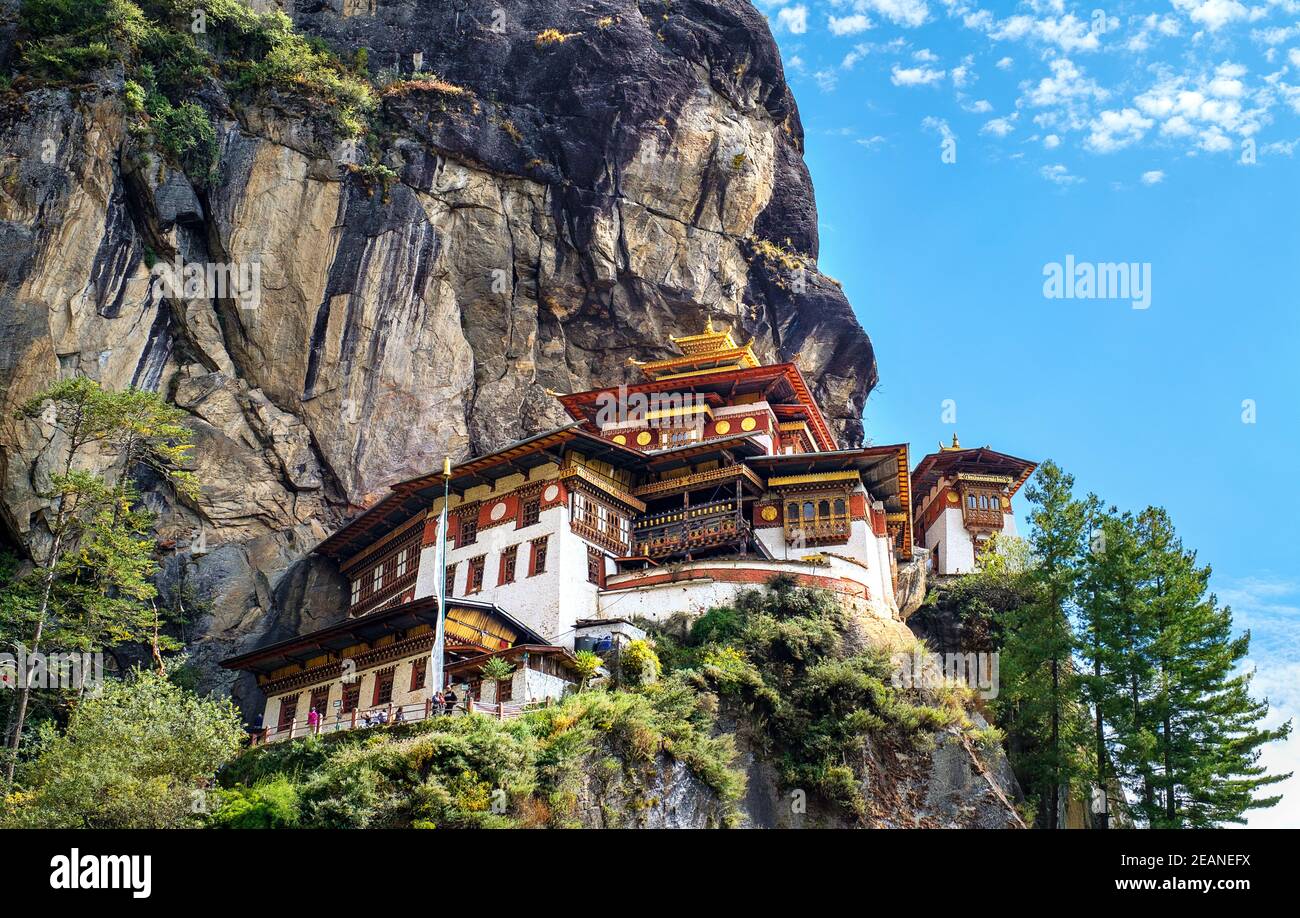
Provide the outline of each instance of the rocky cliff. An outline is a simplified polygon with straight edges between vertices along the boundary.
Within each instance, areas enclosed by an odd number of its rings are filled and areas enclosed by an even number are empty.
[[[132,124],[124,68],[108,63],[73,80],[8,82],[0,100],[0,518],[4,539],[21,552],[39,549],[47,525],[38,491],[61,445],[39,422],[15,421],[13,408],[62,375],[84,373],[111,387],[135,385],[160,391],[192,416],[202,499],[180,507],[145,488],[160,518],[165,589],[201,613],[189,638],[211,685],[222,685],[214,660],[268,639],[319,626],[343,613],[343,584],[305,557],[314,543],[397,480],[555,425],[565,419],[545,390],[573,391],[629,378],[628,358],[665,357],[668,335],[698,330],[707,318],[737,328],[765,360],[794,360],[802,367],[845,444],[860,441],[862,404],[877,379],[872,347],[836,283],[817,272],[817,224],[799,117],[765,20],[746,0],[496,0],[491,4],[404,0],[330,0],[284,7],[294,24],[373,77],[379,104],[359,138],[336,131],[329,107],[205,79],[192,94],[216,130],[211,170],[200,175],[148,150]],[[193,295],[158,283],[159,264],[257,266],[256,297],[218,288]],[[23,54],[11,0],[0,35],[0,63],[11,70]]]

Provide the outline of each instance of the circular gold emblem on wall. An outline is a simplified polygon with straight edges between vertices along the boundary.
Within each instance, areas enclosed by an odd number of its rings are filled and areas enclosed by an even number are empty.
[[[722,420],[717,422],[715,429],[717,434],[722,435],[729,433],[731,426],[730,422],[726,420]]]
[[[947,494],[947,501],[954,504],[959,502],[958,496],[955,492],[949,491]]]
[[[618,434],[613,437],[614,442],[619,445],[626,445],[627,441],[626,436],[622,434]]]
[[[636,441],[638,445],[648,445],[652,439],[652,434],[648,431],[642,431],[637,436]]]
[[[499,521],[505,516],[507,508],[505,502],[497,502],[492,508],[490,512],[490,517],[492,521]]]
[[[559,495],[559,489],[558,485],[552,484],[545,489],[543,496],[545,501],[549,503],[557,499]]]
[[[761,517],[764,521],[771,522],[777,518],[778,512],[776,508],[772,506],[767,506],[761,509]]]
[[[746,417],[741,422],[741,429],[746,432],[754,430],[757,425],[756,420],[752,417]]]

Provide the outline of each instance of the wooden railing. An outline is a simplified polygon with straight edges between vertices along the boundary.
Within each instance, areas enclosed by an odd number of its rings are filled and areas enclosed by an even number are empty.
[[[384,585],[381,590],[359,599],[357,603],[350,606],[349,613],[352,617],[363,615],[384,604],[414,585],[417,577],[418,560],[418,556],[409,562],[408,572],[400,577],[395,578],[391,583]]]
[[[281,727],[267,727],[249,732],[251,744],[255,746],[314,735],[322,735],[336,732],[392,726],[417,722],[440,716],[461,716],[476,714],[502,719],[510,719],[532,710],[550,706],[555,700],[548,698],[531,702],[507,702],[496,703],[476,701],[472,696],[459,701],[452,709],[436,710],[431,698],[422,703],[383,706],[322,718],[314,725],[305,718],[295,719],[288,725]]]
[[[656,514],[638,520],[633,529],[633,553],[651,558],[668,556],[749,539],[749,529],[738,502],[734,500],[723,500]]]
[[[787,544],[800,545],[811,545],[847,542],[851,534],[852,520],[847,516],[807,520],[785,521],[785,536]]]
[[[1004,525],[1004,515],[1002,509],[983,509],[966,506],[963,513],[964,525],[984,528],[1001,529]]]
[[[613,527],[603,528],[575,518],[571,520],[570,526],[573,532],[581,537],[618,555],[625,555],[628,551],[628,547],[621,534]]]
[[[639,497],[653,498],[696,488],[701,488],[740,478],[747,480],[760,491],[766,488],[764,481],[746,466],[737,464],[647,483],[636,488],[634,493]]]

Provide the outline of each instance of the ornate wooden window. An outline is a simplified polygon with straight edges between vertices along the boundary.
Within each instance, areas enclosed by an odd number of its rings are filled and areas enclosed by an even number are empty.
[[[973,489],[964,489],[963,520],[967,528],[998,529],[1003,528],[1004,522],[1000,491]]]
[[[299,698],[298,693],[281,697],[279,713],[278,724],[279,730],[285,730],[290,728],[296,718]]]
[[[701,437],[701,429],[697,426],[692,427],[674,428],[661,430],[659,436],[659,446],[664,449],[687,444],[698,441]]]
[[[587,578],[589,582],[603,587],[605,570],[604,557],[602,553],[596,549],[589,547],[587,551]]]
[[[414,585],[421,532],[416,528],[407,533],[403,533],[398,542],[386,546],[382,552],[367,560],[349,575],[352,581],[350,614],[354,616],[362,615],[399,600],[402,594]]]
[[[359,677],[352,681],[343,683],[342,690],[342,712],[346,714],[357,710],[359,706],[360,690],[361,686]]]
[[[503,549],[501,556],[499,579],[499,585],[515,582],[518,548],[517,544]]]
[[[311,694],[309,711],[313,709],[323,718],[327,712],[329,697],[329,687],[327,686],[311,690]]]
[[[373,700],[372,705],[380,705],[389,704],[392,700],[395,670],[391,668],[376,673],[374,687]]]
[[[576,534],[589,541],[620,554],[628,552],[631,527],[628,516],[582,492],[575,491],[573,495],[571,527]]]
[[[544,536],[537,539],[532,540],[530,544],[531,550],[530,576],[534,576],[545,572],[547,558],[548,536]]]
[[[851,523],[847,497],[842,493],[801,495],[797,498],[787,499],[784,526],[787,541],[796,544],[821,544],[846,542],[851,532]]]
[[[413,661],[411,674],[410,691],[418,691],[425,687],[427,680],[429,658],[425,657]]]
[[[459,533],[456,543],[458,548],[476,543],[478,527],[477,522],[477,516],[476,513],[472,515],[468,514],[461,517]]]
[[[465,591],[467,595],[478,593],[482,590],[485,565],[485,556],[481,555],[469,560],[466,587]]]
[[[444,589],[446,595],[450,596],[454,594],[455,580],[457,565],[453,563],[446,566],[446,575]]]
[[[524,528],[538,523],[540,519],[540,498],[531,498],[523,501],[519,524],[519,528]]]

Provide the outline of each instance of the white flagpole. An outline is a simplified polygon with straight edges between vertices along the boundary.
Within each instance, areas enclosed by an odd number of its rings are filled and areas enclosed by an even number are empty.
[[[438,524],[438,537],[435,568],[440,572],[435,584],[435,594],[438,599],[438,618],[435,631],[435,640],[430,653],[430,669],[429,690],[431,698],[437,693],[442,691],[444,679],[445,623],[447,599],[446,576],[446,536],[448,520],[449,485],[451,462],[448,456],[444,461],[443,475],[444,479],[444,501]]]

